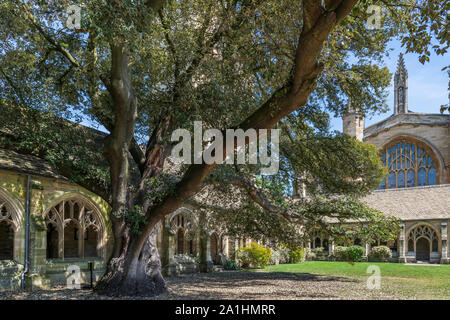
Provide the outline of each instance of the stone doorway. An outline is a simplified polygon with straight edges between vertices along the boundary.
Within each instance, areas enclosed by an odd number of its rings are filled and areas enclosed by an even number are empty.
[[[418,239],[416,243],[416,260],[419,261],[429,261],[430,259],[430,244],[429,240],[423,237],[422,237]]]

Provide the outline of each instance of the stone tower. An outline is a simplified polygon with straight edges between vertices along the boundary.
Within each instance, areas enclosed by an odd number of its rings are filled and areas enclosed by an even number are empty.
[[[408,75],[402,53],[400,53],[398,63],[397,70],[395,74],[394,81],[394,114],[408,113]]]
[[[347,111],[343,117],[343,133],[357,138],[360,141],[362,141],[364,136],[364,115],[353,108],[349,102],[349,106]]]

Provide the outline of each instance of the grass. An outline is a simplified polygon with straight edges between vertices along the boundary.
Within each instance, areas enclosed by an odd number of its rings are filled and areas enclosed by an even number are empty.
[[[375,265],[379,267],[381,272],[381,289],[402,298],[433,299],[450,299],[450,265],[431,266],[415,265],[406,265],[398,263],[376,263],[360,262],[352,265],[347,262],[310,261],[297,264],[284,264],[265,267],[264,271],[271,272],[304,273],[339,276],[360,280],[365,280],[372,274],[367,272],[367,268],[371,265]]]

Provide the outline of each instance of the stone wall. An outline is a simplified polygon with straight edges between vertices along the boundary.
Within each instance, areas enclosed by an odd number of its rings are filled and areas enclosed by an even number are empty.
[[[364,141],[375,145],[380,148],[393,139],[400,136],[410,136],[426,143],[434,150],[442,161],[443,177],[440,183],[450,183],[450,115],[416,114],[412,112],[407,114],[399,114],[388,118],[378,123],[364,129]]]
[[[349,113],[343,116],[343,133],[352,136],[361,141],[363,140],[364,130],[364,117],[356,113]]]
[[[113,242],[108,204],[98,196],[77,185],[64,181],[33,176],[31,180],[30,215],[30,260],[30,269],[25,282],[27,287],[32,289],[48,287],[52,285],[64,285],[68,275],[66,271],[69,265],[76,265],[80,267],[82,283],[90,283],[90,271],[87,263],[93,261],[93,277],[96,282],[105,270],[105,264],[111,253]],[[64,200],[72,199],[74,198],[81,199],[91,204],[101,216],[104,225],[105,239],[102,257],[94,258],[53,259],[48,260],[46,256],[47,236],[44,214],[52,207]],[[23,269],[25,258],[25,208],[27,175],[17,174],[12,172],[0,171],[0,198],[10,203],[16,212],[18,228],[15,235],[14,261],[1,261],[0,268],[0,289],[16,289],[20,284],[20,275]]]
[[[433,220],[416,220],[406,221],[403,223],[404,237],[404,253],[400,252],[399,256],[400,262],[416,262],[416,252],[409,250],[408,246],[408,242],[410,238],[410,234],[413,229],[419,226],[423,226],[423,225],[432,227],[436,233],[438,238],[438,244],[437,251],[430,252],[430,263],[436,263],[449,264],[450,260],[450,248],[447,240],[450,235],[447,226],[450,222],[450,220],[435,219]],[[398,246],[399,248],[402,246]]]

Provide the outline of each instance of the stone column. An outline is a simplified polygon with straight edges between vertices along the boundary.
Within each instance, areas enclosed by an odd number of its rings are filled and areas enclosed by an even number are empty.
[[[200,233],[200,271],[203,272],[211,272],[213,265],[210,252],[210,239],[209,235],[207,231],[201,228]]]
[[[330,237],[329,240],[329,254],[330,256],[334,256],[334,252],[335,246],[334,238],[332,237]]]
[[[365,246],[365,256],[367,257],[369,254],[371,249],[371,245],[370,243],[366,243]]]
[[[223,252],[222,252],[227,258],[228,260],[229,256],[229,245],[228,240],[229,242],[228,236],[223,236],[222,238],[223,248]]]
[[[406,248],[407,244],[406,241],[407,241],[405,233],[405,224],[406,223],[402,222],[400,224],[401,232],[400,230],[399,243],[399,262],[405,263],[406,261]]]
[[[30,269],[25,279],[25,288],[32,290],[38,288],[42,289],[50,287],[50,280],[46,274],[47,267],[46,264],[47,257],[46,253],[47,245],[47,227],[43,216],[41,199],[42,197],[43,187],[40,180],[32,179],[31,184],[30,212],[29,255],[29,267]],[[60,257],[62,258],[64,242],[59,243]],[[24,229],[23,236],[25,237],[25,226]],[[24,246],[25,244],[25,238],[24,239]]]
[[[448,251],[447,232],[447,221],[442,221],[441,224],[441,236],[442,240],[441,247],[441,258],[440,263],[443,264],[447,264],[449,263],[448,258]]]
[[[206,214],[204,211],[200,211],[199,220],[200,255],[200,272],[211,272],[212,270],[213,264],[211,260],[210,251],[210,238],[208,233],[205,228]]]
[[[163,235],[162,233],[161,263],[162,267],[162,271],[164,275],[171,275],[176,272],[176,268],[174,264],[174,233],[172,229],[168,225],[164,225],[162,229]]]

